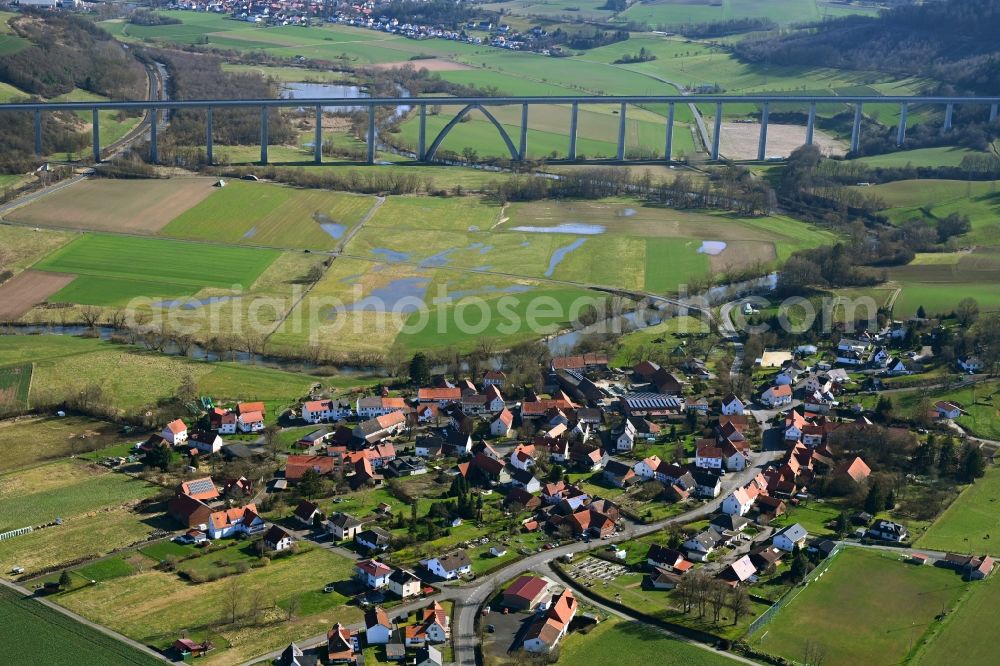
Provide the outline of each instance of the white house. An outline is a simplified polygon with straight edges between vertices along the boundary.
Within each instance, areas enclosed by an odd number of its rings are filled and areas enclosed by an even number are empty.
[[[223,439],[217,434],[210,431],[197,431],[192,433],[188,440],[188,444],[202,453],[209,454],[219,453],[223,445]]]
[[[317,423],[335,421],[350,416],[351,410],[348,405],[342,405],[338,402],[329,399],[304,402],[302,409],[302,419],[309,423]]]
[[[273,525],[265,534],[263,538],[263,542],[266,547],[276,552],[280,552],[291,548],[294,541],[293,536],[277,525]]]
[[[491,422],[490,427],[491,435],[495,437],[508,437],[511,435],[513,423],[513,415],[509,410],[504,407],[496,415]]]
[[[238,428],[243,432],[259,432],[265,427],[263,414],[257,410],[239,414],[237,421]]]
[[[724,415],[744,415],[745,404],[734,394],[730,394],[724,398],[721,404],[721,413]]]
[[[388,581],[389,590],[403,599],[418,596],[421,591],[421,581],[414,573],[406,569],[401,568],[393,571],[390,575]]]
[[[519,444],[512,452],[509,459],[512,466],[517,469],[526,471],[535,466],[534,451],[534,446],[525,446]]]
[[[790,404],[792,400],[792,388],[788,385],[770,386],[764,391],[761,397],[761,401],[766,405],[772,408],[775,408]]]
[[[738,488],[725,498],[720,507],[723,513],[742,517],[748,513],[752,507],[754,499],[745,488]]]
[[[392,571],[386,564],[370,559],[366,559],[358,562],[355,567],[355,577],[370,589],[380,589],[388,586],[388,580]]]
[[[388,615],[382,607],[376,606],[365,613],[365,636],[367,644],[371,645],[382,644],[386,644],[390,641],[393,630],[393,625]]]
[[[630,419],[625,419],[624,426],[622,433],[618,437],[616,441],[616,450],[620,452],[626,451],[630,451],[633,449],[636,436],[636,429]]]
[[[472,566],[466,551],[457,551],[444,556],[432,558],[421,562],[431,573],[445,580],[452,580],[472,572]]]
[[[785,552],[792,552],[797,547],[802,548],[809,533],[798,523],[795,524],[785,527],[773,536],[772,541],[773,546]]]
[[[636,475],[644,480],[654,479],[656,475],[656,472],[662,462],[658,457],[654,455],[647,458],[635,464],[634,471]]]
[[[326,523],[326,530],[332,535],[335,540],[353,540],[356,535],[362,530],[363,525],[361,521],[346,513],[338,512],[331,515]]]
[[[968,356],[957,359],[957,364],[963,371],[971,373],[978,373],[984,368],[983,363],[979,357],[973,356]]]
[[[714,440],[707,439],[698,441],[696,449],[695,466],[704,469],[721,469],[723,466],[723,461],[724,457],[721,449],[715,444]]]
[[[188,427],[181,419],[177,419],[167,424],[160,433],[160,436],[172,445],[176,446],[185,442],[188,438]]]
[[[370,419],[397,411],[405,411],[407,407],[406,401],[402,398],[394,398],[386,397],[371,396],[360,398],[356,402],[356,411],[359,419]]]
[[[551,652],[566,634],[578,608],[577,602],[571,590],[567,589],[554,597],[548,610],[534,621],[525,634],[522,645],[525,650],[534,653],[544,653]]]
[[[263,530],[266,525],[264,520],[258,515],[255,504],[249,504],[243,507],[236,507],[225,510],[214,512],[209,516],[208,527],[208,535],[211,540],[226,538],[240,534],[254,534]]]
[[[950,419],[956,419],[960,417],[962,413],[962,410],[960,406],[952,402],[946,401],[940,401],[935,404],[935,409],[939,418]]]
[[[690,560],[702,562],[706,561],[709,555],[715,550],[716,544],[715,531],[710,529],[689,538],[682,545]]]

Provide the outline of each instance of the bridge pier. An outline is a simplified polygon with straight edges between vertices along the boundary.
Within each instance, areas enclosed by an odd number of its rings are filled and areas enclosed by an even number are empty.
[[[38,156],[42,155],[43,150],[42,143],[42,119],[41,110],[35,110],[34,115],[34,153]]]
[[[717,101],[715,115],[710,158],[713,160],[719,160],[719,150],[722,116],[722,103]]]
[[[996,120],[998,116],[998,104],[992,104],[990,107],[989,121],[992,122]]]
[[[573,102],[571,106],[568,159],[571,160],[576,160],[577,156],[577,136],[578,114],[578,102]]]
[[[766,101],[762,106],[761,125],[759,136],[758,151],[757,157],[758,161],[763,161],[766,157],[766,149],[769,114],[769,105]]]
[[[417,159],[422,162],[425,161],[426,155],[426,104],[421,104],[419,107],[419,129],[418,140]]]
[[[261,109],[260,130],[260,163],[265,166],[268,162],[268,146],[269,138],[268,134],[269,130],[268,123],[269,118],[268,107],[262,105]]]
[[[214,161],[213,148],[213,109],[208,106],[206,116],[206,156],[208,165],[212,165]]]
[[[158,143],[157,139],[158,123],[158,110],[154,108],[148,110],[150,121],[150,161],[155,164],[158,163]]]
[[[948,103],[945,110],[945,115],[943,127],[943,131],[947,132],[951,130],[953,125],[953,120],[954,104]]]
[[[93,156],[95,163],[100,163],[100,139],[99,116],[99,110],[95,107],[92,111],[92,132],[93,152]]]
[[[314,151],[314,161],[317,165],[322,163],[322,155],[323,133],[322,128],[323,112],[323,108],[320,104],[315,107]]]
[[[852,153],[856,153],[859,147],[860,139],[861,122],[863,115],[863,104],[859,102],[855,106],[855,111],[853,123],[850,149]]]
[[[376,133],[376,127],[375,108],[373,104],[369,106],[368,120],[367,143],[367,162],[369,165],[374,164],[376,147],[375,143]]]
[[[627,105],[623,102],[620,106],[620,111],[617,153],[617,161],[623,161],[625,157],[625,146],[626,124],[626,109]]]
[[[908,115],[908,104],[904,102],[900,107],[900,117],[897,131],[896,146],[899,147],[904,144],[906,132]]]
[[[527,156],[527,143],[528,121],[528,104],[523,102],[521,112],[521,119],[520,136],[518,153],[520,161],[525,161]]]
[[[807,123],[805,144],[810,146],[813,145],[816,113],[816,103],[810,103]]]
[[[673,131],[675,112],[675,105],[672,101],[668,106],[668,112],[666,126],[665,146],[664,159],[667,162],[672,162],[672,156]]]

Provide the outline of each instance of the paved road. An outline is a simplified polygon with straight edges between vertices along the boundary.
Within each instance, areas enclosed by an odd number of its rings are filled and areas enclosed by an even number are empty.
[[[31,598],[41,604],[55,611],[95,630],[130,646],[137,650],[156,658],[166,663],[174,663],[163,655],[142,644],[101,625],[92,622],[61,606],[41,597],[34,596],[26,589],[16,584],[0,579],[0,584],[18,593]]]
[[[731,314],[734,307],[738,305],[740,301],[733,301],[723,304],[720,308],[720,314],[719,329],[720,335],[732,345],[734,349],[734,357],[732,365],[730,369],[730,377],[733,378],[739,376],[744,357],[744,346],[740,339],[739,334],[734,325],[731,318]]]
[[[726,476],[724,486],[719,498],[674,517],[646,525],[628,525],[623,532],[597,544],[577,542],[531,555],[500,570],[477,580],[473,586],[463,588],[464,596],[455,600],[454,624],[452,628],[455,662],[461,666],[472,666],[476,664],[475,651],[478,640],[474,625],[479,609],[501,585],[519,575],[567,554],[575,554],[611,543],[632,539],[661,530],[667,526],[702,518],[714,512],[729,491],[748,482],[762,467],[778,456],[781,452],[758,453],[754,465],[739,473]]]

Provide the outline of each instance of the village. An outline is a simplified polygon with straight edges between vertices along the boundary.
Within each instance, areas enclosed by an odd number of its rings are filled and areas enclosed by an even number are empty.
[[[178,418],[136,446],[131,459],[166,470],[189,462],[166,509],[176,528],[172,541],[187,549],[160,564],[174,570],[233,540],[255,544],[250,568],[261,558],[293,557],[309,547],[328,549],[354,560],[352,575],[324,587],[364,611],[364,623],[333,623],[322,646],[293,642],[276,663],[364,663],[365,648],[376,648],[381,658],[421,664],[446,664],[457,658],[453,641],[456,601],[482,587],[478,579],[521,563],[527,572],[501,587],[471,619],[486,651],[501,659],[520,653],[556,654],[565,637],[600,620],[593,603],[610,604],[640,619],[667,615],[671,629],[688,631],[698,640],[725,645],[747,631],[844,548],[890,548],[907,562],[948,567],[972,582],[989,577],[995,561],[986,553],[912,551],[905,513],[888,479],[899,461],[884,451],[885,442],[911,452],[932,432],[887,423],[884,403],[872,404],[872,381],[920,373],[932,354],[907,353],[917,343],[904,330],[921,322],[891,322],[876,334],[863,329],[834,343],[765,350],[754,362],[752,394],[717,393],[720,383],[703,359],[676,354],[670,369],[649,360],[614,369],[601,351],[551,358],[540,389],[511,385],[502,369],[485,370],[476,380],[430,375],[421,354],[411,362],[410,382],[356,395],[324,395],[321,389],[273,420],[263,402],[243,402],[221,407],[202,397],[203,412],[195,418]],[[939,400],[921,421],[946,438],[964,408]],[[174,646],[179,656],[199,655],[213,645],[179,636]],[[978,358],[963,356],[952,363],[964,375],[983,369]],[[109,458],[104,464],[125,470],[129,461]],[[254,470],[234,478],[231,469]]]

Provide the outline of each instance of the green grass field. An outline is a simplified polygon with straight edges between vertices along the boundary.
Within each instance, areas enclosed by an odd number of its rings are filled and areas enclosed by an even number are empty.
[[[88,234],[52,254],[34,266],[39,269],[78,275],[76,279],[51,297],[50,301],[100,305],[120,305],[138,296],[190,296],[205,287],[228,289],[238,284],[248,288],[278,255],[274,250],[248,249],[165,240],[94,234]]]
[[[933,666],[954,662],[957,658],[965,666],[990,666],[996,662],[995,648],[991,640],[984,640],[996,626],[995,609],[1000,602],[1000,579],[995,572],[985,581],[973,583],[959,607],[938,624],[932,640],[916,654],[912,662],[920,666]]]
[[[1000,400],[996,394],[1000,389],[1000,382],[990,381],[958,389],[939,389],[929,392],[903,393],[898,403],[904,411],[911,412],[916,409],[922,397],[928,397],[932,402],[943,400],[958,402],[967,413],[958,418],[957,422],[974,434],[989,439],[1000,439]]]
[[[908,150],[859,158],[855,161],[871,166],[892,167],[904,167],[909,165],[914,167],[953,166],[959,166],[963,158],[968,155],[982,154],[965,148],[955,147],[934,147]]]
[[[26,409],[29,405],[29,392],[31,381],[32,367],[29,363],[12,366],[0,367],[0,414],[17,410]]]
[[[302,190],[280,185],[252,182],[232,181],[173,220],[161,231],[161,235],[223,243],[295,248],[333,249],[375,203],[372,197],[320,190]],[[330,231],[325,231],[321,224],[327,224]]]
[[[610,617],[585,634],[572,633],[561,643],[558,663],[570,666],[583,663],[592,664],[620,664],[624,666],[642,666],[653,663],[669,666],[728,666],[737,662],[720,653],[678,639],[641,624]]]
[[[26,467],[46,461],[107,447],[121,439],[116,425],[84,416],[67,416],[63,417],[37,417],[24,419],[0,421],[0,472]]]
[[[934,567],[918,567],[902,562],[899,554],[848,548],[839,553],[822,576],[814,580],[782,609],[771,622],[751,638],[754,648],[792,660],[801,661],[806,640],[811,640],[825,650],[825,663],[832,666],[881,663],[903,663],[912,649],[919,644],[939,613],[954,606],[966,585],[955,572]]]
[[[966,488],[961,494],[915,543],[915,547],[937,550],[951,551],[963,553],[999,553],[1000,549],[990,536],[994,533],[1000,535],[1000,517],[996,510],[997,502],[1000,502],[1000,470],[991,467],[985,476]]]
[[[677,346],[684,343],[681,337],[677,337],[676,333],[708,333],[708,326],[695,317],[683,316],[677,316],[658,324],[626,334],[619,339],[619,346],[611,364],[617,367],[632,367],[649,352],[666,356]]]
[[[818,20],[827,17],[849,14],[874,14],[876,9],[869,7],[813,0],[771,0],[764,5],[753,0],[656,0],[632,5],[621,16],[627,20],[645,23],[652,27],[669,26],[690,23],[702,23],[744,18],[768,17],[783,25]]]
[[[77,666],[104,666],[108,664],[146,666],[163,664],[160,659],[141,652],[96,630],[90,628],[32,599],[24,597],[6,588],[0,588],[0,642],[4,646],[5,660],[12,664],[21,663],[73,664]]]

